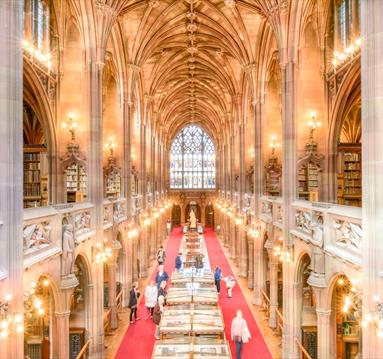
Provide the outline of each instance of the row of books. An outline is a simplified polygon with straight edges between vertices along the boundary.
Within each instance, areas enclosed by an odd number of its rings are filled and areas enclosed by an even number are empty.
[[[40,196],[41,191],[40,184],[41,183],[25,183],[24,186],[24,196],[28,197],[29,196]]]

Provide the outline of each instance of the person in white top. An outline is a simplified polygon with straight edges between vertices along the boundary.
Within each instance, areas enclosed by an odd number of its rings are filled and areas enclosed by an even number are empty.
[[[152,318],[155,305],[156,305],[158,293],[158,289],[156,285],[155,284],[154,280],[151,280],[149,284],[147,286],[145,292],[145,307],[146,305],[148,311],[148,315],[146,319]]]
[[[246,320],[243,317],[242,311],[238,308],[236,316],[233,320],[231,326],[231,340],[235,342],[236,350],[236,359],[241,359],[241,352],[243,344],[243,343],[247,343],[251,337],[247,324]]]
[[[232,296],[232,290],[236,282],[234,277],[232,276],[228,276],[223,278],[224,282],[225,282],[228,293],[228,297],[231,298]]]

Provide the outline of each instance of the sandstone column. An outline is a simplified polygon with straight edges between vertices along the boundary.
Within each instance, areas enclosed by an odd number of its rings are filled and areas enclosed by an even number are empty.
[[[363,311],[364,315],[371,312],[376,314],[377,304],[374,300],[374,295],[379,295],[381,303],[383,299],[383,267],[382,263],[383,243],[382,239],[383,227],[382,215],[383,201],[383,152],[382,148],[383,128],[383,89],[382,85],[383,79],[383,23],[382,19],[383,1],[361,1],[362,41],[362,122],[362,171],[363,175],[362,186],[363,199],[362,197],[363,209],[362,215],[363,223],[363,263],[364,267],[363,276]],[[382,357],[383,349],[383,340],[377,336],[375,327],[373,323],[363,329],[363,358],[375,358]]]
[[[317,317],[317,327],[318,335],[317,339],[318,343],[318,359],[326,359],[331,357],[330,345],[331,341],[330,318],[331,314],[331,310],[322,309],[317,307],[316,311]]]
[[[0,242],[0,276],[1,280],[0,299],[4,298],[5,294],[10,293],[13,297],[10,303],[10,311],[22,314],[23,310],[23,246],[22,242],[23,208],[23,84],[23,56],[21,46],[21,40],[23,36],[23,17],[24,1],[2,0],[0,4],[0,47],[1,51],[0,62],[0,141],[1,145],[0,158],[1,167],[0,176],[0,227],[1,231]],[[7,339],[2,339],[0,346],[0,358],[23,358],[23,333],[12,333]]]

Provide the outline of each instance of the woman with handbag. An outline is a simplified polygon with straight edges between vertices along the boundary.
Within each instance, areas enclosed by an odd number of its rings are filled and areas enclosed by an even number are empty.
[[[244,343],[248,343],[251,337],[247,324],[246,320],[243,317],[242,311],[239,308],[237,311],[236,317],[233,319],[231,327],[231,340],[235,343],[236,349],[236,359],[241,359],[241,353],[242,347]]]

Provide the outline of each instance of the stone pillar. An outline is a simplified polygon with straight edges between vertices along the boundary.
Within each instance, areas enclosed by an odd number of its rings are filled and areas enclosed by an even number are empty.
[[[94,243],[103,243],[103,204],[104,194],[102,182],[103,176],[103,128],[102,105],[102,83],[104,62],[104,53],[94,54],[95,49],[89,49],[89,53],[94,57],[89,64],[88,70],[89,118],[88,175],[88,196],[89,200],[94,206],[92,219],[95,233]],[[87,328],[92,338],[90,352],[93,358],[102,358],[104,350],[104,341],[103,316],[98,314],[103,313],[104,308],[103,283],[103,265],[92,265],[93,285],[93,289],[90,293],[89,323]]]
[[[254,280],[253,284],[254,292],[253,303],[257,305],[262,305],[262,297],[261,290],[264,289],[266,273],[265,272],[265,266],[263,253],[264,253],[263,241],[261,237],[257,237],[254,241]]]
[[[324,359],[331,358],[331,353],[330,349],[331,337],[330,322],[331,310],[322,309],[317,307],[316,311],[317,317],[317,327],[318,335],[317,339],[318,355],[318,359]]]
[[[361,73],[362,81],[362,171],[363,175],[362,188],[362,196],[363,248],[362,252],[363,258],[363,313],[376,313],[377,304],[374,300],[374,295],[379,295],[382,302],[383,294],[383,267],[382,263],[383,243],[382,239],[383,227],[382,215],[383,199],[383,153],[382,149],[383,127],[383,89],[382,85],[383,77],[383,59],[382,55],[383,47],[383,22],[381,16],[383,12],[383,1],[362,1],[361,5],[362,51],[362,69]],[[373,322],[363,329],[363,358],[375,358],[382,357],[383,349],[383,339],[376,336],[376,329]]]
[[[239,261],[239,275],[243,277],[247,277],[248,273],[248,242],[247,244],[248,239],[246,233],[243,228],[238,226],[238,233],[239,241],[240,255],[237,256]]]
[[[283,238],[283,247],[285,251],[294,243],[294,239],[290,234],[290,229],[294,227],[295,223],[295,213],[291,208],[292,203],[296,200],[297,196],[296,155],[296,87],[297,65],[295,61],[286,58],[286,62],[281,62],[282,84],[282,167],[283,224],[282,232]],[[292,288],[289,284],[294,282],[294,277],[293,264],[283,261],[283,296],[284,300],[283,307],[283,312],[284,324],[282,338],[282,356],[288,359],[297,357],[297,348],[294,337],[298,335],[296,331],[298,327],[294,313],[294,303],[293,299],[294,295]]]
[[[114,253],[108,264],[109,288],[109,306],[111,310],[110,321],[110,326],[112,330],[117,328],[118,326],[117,316],[116,297],[117,293],[116,286],[116,273],[117,265],[116,260],[118,255],[118,251],[113,251]]]
[[[234,218],[235,216],[234,214],[233,218],[230,218],[230,228],[229,241],[230,245],[229,250],[230,254],[230,258],[235,260],[236,258],[236,231]]]
[[[12,295],[9,311],[23,314],[23,246],[22,241],[23,229],[23,56],[21,46],[21,40],[23,36],[23,19],[24,1],[18,1],[2,0],[0,4],[0,47],[1,51],[0,62],[0,140],[1,145],[0,158],[1,167],[0,176],[0,227],[1,231],[0,242],[0,276],[1,280],[0,293],[1,300],[8,293]],[[1,339],[0,346],[0,358],[24,358],[23,333],[11,333],[7,339]]]
[[[276,311],[278,308],[278,262],[272,255],[271,251],[269,251],[269,257],[273,259],[270,260],[270,312],[269,325],[272,329],[277,327],[277,320]]]
[[[248,242],[248,288],[253,290],[254,284],[254,239],[249,237]]]
[[[70,310],[66,311],[60,312],[55,312],[57,332],[55,334],[56,338],[60,338],[57,340],[58,346],[57,350],[58,358],[69,358],[70,356],[69,347],[70,349],[69,342],[69,326]]]

